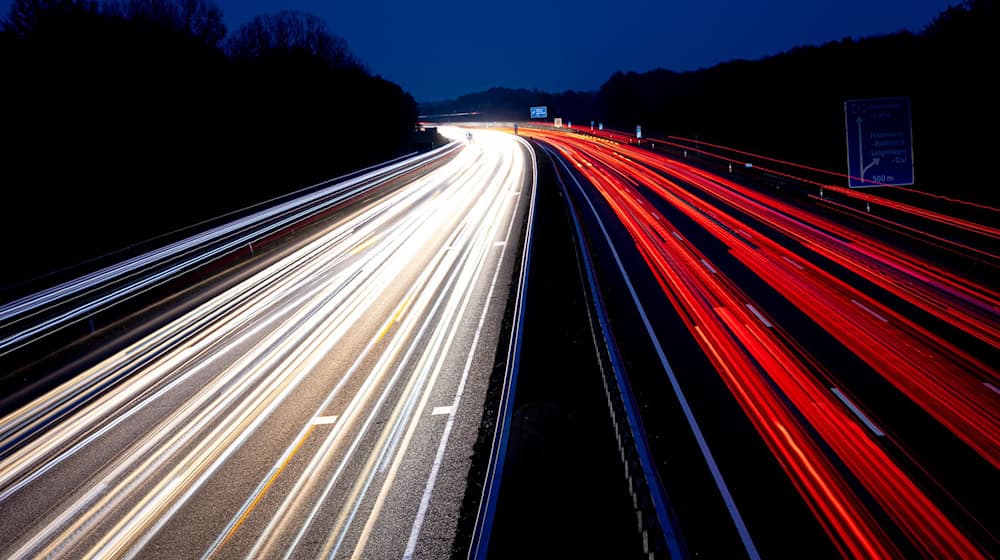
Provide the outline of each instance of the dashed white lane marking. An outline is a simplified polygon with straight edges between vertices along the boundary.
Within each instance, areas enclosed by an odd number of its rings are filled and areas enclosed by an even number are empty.
[[[839,400],[847,406],[876,436],[881,437],[886,434],[881,430],[839,390],[833,386],[830,390],[837,396]]]
[[[803,267],[799,264],[791,259],[787,257],[783,256],[782,258],[786,261],[791,264],[795,267],[800,270],[803,270]]]
[[[754,308],[751,304],[747,303],[746,306],[767,328],[772,328],[773,325],[760,313]]]
[[[998,394],[1000,394],[1000,389],[999,389],[988,381],[984,381],[983,384],[988,388],[994,392]]]
[[[887,319],[868,307],[858,301],[854,299],[851,299],[852,302],[878,319],[883,322],[888,323],[888,319]]]
[[[333,424],[335,423],[338,417],[336,414],[331,416],[318,416],[313,418],[312,424],[316,425],[320,425]]]
[[[417,542],[429,505],[440,467],[443,462],[445,451],[456,416],[452,413],[447,420],[419,506],[403,556],[403,560],[412,560],[414,555]],[[503,248],[486,297],[487,303],[484,307],[477,326],[465,365],[451,408],[454,410],[460,403],[472,365],[473,358],[478,347],[482,331],[494,292],[506,249]],[[537,164],[534,152],[524,139],[520,139],[521,143],[531,156],[533,173],[532,182],[532,192],[537,191]],[[509,241],[517,213],[511,215],[505,239]],[[534,197],[529,204],[527,220],[529,224],[533,222],[534,204]],[[526,224],[528,231],[525,243],[531,243],[531,226]]]
[[[448,406],[439,406],[434,408],[431,414],[434,415],[450,415],[453,411],[454,407],[450,405]]]

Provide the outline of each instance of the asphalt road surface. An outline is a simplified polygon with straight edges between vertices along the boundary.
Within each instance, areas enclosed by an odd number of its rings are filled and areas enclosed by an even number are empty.
[[[533,186],[529,148],[510,134],[477,130],[469,141],[463,131],[455,135],[466,146],[447,163],[380,198],[347,208],[314,238],[221,293],[0,419],[0,556],[7,558],[80,558],[103,557],[166,558],[330,558],[443,557],[449,553],[472,446],[475,439],[514,264],[510,240],[518,240]],[[63,410],[68,399],[79,404]]]
[[[983,224],[940,213],[937,200],[907,205],[831,187],[806,197],[748,186],[724,172],[710,172],[685,160],[679,149],[667,156],[662,148],[638,147],[635,138],[522,127],[554,161],[563,188],[581,220],[609,310],[611,329],[623,356],[670,509],[687,554],[700,557],[921,557],[986,558],[997,553],[1000,452],[1000,306],[995,277],[983,279],[982,267],[998,267],[996,214]],[[943,247],[951,258],[934,258]],[[868,210],[872,197],[880,206]]]

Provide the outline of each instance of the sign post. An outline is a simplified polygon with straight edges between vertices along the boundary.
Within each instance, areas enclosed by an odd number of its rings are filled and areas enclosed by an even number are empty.
[[[848,187],[853,188],[912,185],[914,181],[911,114],[909,97],[850,100],[845,102],[845,111],[848,164]]]

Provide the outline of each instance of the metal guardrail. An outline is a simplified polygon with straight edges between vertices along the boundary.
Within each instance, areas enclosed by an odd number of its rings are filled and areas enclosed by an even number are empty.
[[[150,251],[18,299],[0,306],[0,358],[67,327],[84,321],[132,297],[212,263],[236,251],[249,248],[252,254],[254,244],[264,242],[316,216],[453,152],[459,144],[452,143],[425,154],[397,159],[303,189],[226,215],[245,214],[238,218]],[[247,212],[262,206],[259,211]]]
[[[84,299],[78,317],[67,315],[66,324],[81,321],[92,315],[114,306],[153,288],[153,283],[163,284],[177,280],[185,283],[187,274],[194,274],[201,268],[214,267],[214,262],[233,256],[250,256],[249,252],[242,253],[246,244],[273,241],[314,221],[367,193],[433,165],[446,162],[449,155],[457,152],[461,145],[454,143],[441,149],[401,161],[396,160],[346,181],[326,183],[326,188],[286,200],[286,205],[278,204],[246,218],[260,218],[233,228],[222,227],[208,231],[219,235],[209,235],[203,240],[196,236],[187,239],[191,245],[177,256],[167,252],[163,268],[150,271],[142,270],[131,277],[125,275],[121,282],[127,282],[96,300],[86,299],[87,290],[72,291],[73,286],[69,286],[67,300]],[[4,456],[29,441],[48,426],[138,370],[149,358],[136,353],[130,366],[117,373],[105,372],[75,386],[66,398],[53,402],[51,406],[0,430],[0,456]],[[229,308],[224,305],[202,320],[168,336],[160,344],[169,347],[183,342]],[[22,341],[22,347],[64,327],[56,324],[50,332],[39,332],[38,338]],[[155,255],[143,255],[155,262]],[[121,276],[113,276],[109,283],[113,283]],[[52,305],[57,306],[61,303],[57,298]],[[108,314],[114,317],[116,310]]]
[[[582,268],[592,301],[588,302],[588,314],[591,318],[591,330],[597,353],[610,416],[615,432],[625,476],[631,495],[640,537],[643,541],[643,548],[649,559],[687,557],[675,523],[669,511],[664,491],[656,475],[634,399],[624,374],[624,368],[611,337],[605,310],[595,283],[596,279],[589,255],[582,243],[582,230],[574,211],[570,209]],[[488,557],[490,540],[508,442],[520,360],[521,336],[523,329],[523,309],[528,290],[527,281],[531,260],[532,232],[537,184],[537,164],[524,251],[515,303],[513,331],[509,345],[496,425],[479,506],[468,555],[471,560],[483,560]],[[559,178],[565,199],[569,201],[568,190]]]
[[[677,522],[671,512],[666,493],[658,478],[636,400],[625,372],[624,364],[614,340],[605,306],[598,287],[593,261],[587,248],[581,224],[569,192],[557,168],[556,177],[567,205],[572,224],[581,276],[588,296],[588,314],[594,346],[597,353],[609,413],[616,437],[620,457],[636,520],[638,533],[641,537],[643,550],[650,560],[661,558],[679,559],[688,557]],[[555,167],[556,154],[543,147]]]

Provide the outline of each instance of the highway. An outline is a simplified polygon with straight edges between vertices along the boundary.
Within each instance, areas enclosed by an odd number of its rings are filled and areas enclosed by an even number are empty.
[[[336,199],[340,207],[310,239],[290,246],[250,275],[99,361],[0,419],[0,554],[5,558],[415,558],[448,556],[450,548],[511,283],[516,282],[525,220],[534,191],[532,153],[525,142],[502,132],[479,130],[467,141],[464,130],[441,129],[462,145],[458,153],[431,171],[412,173],[405,185],[353,204],[352,198],[385,178],[352,177],[350,194]],[[147,262],[137,258],[105,274],[113,284],[96,274],[1,308],[5,318],[19,313],[40,319],[6,327],[1,345],[12,348],[131,289],[145,289]],[[154,259],[160,270],[201,258],[225,245],[244,246],[248,222],[228,225],[207,244],[198,238],[168,246],[169,259]],[[295,221],[284,212],[252,225],[267,224],[266,236]],[[36,312],[60,297],[58,309]]]
[[[822,192],[804,198],[755,187],[685,160],[676,141],[640,146],[634,136],[526,127],[520,129],[554,162],[556,181],[585,232],[585,248],[593,257],[612,332],[625,363],[669,509],[690,556],[721,557],[988,558],[1000,551],[1000,336],[1000,297],[994,277],[980,271],[1000,268],[996,210],[980,209],[991,221],[980,223],[942,212],[936,200],[902,203],[826,185],[842,202],[829,201]],[[933,258],[943,246],[951,259]],[[857,202],[881,205],[874,213]]]

